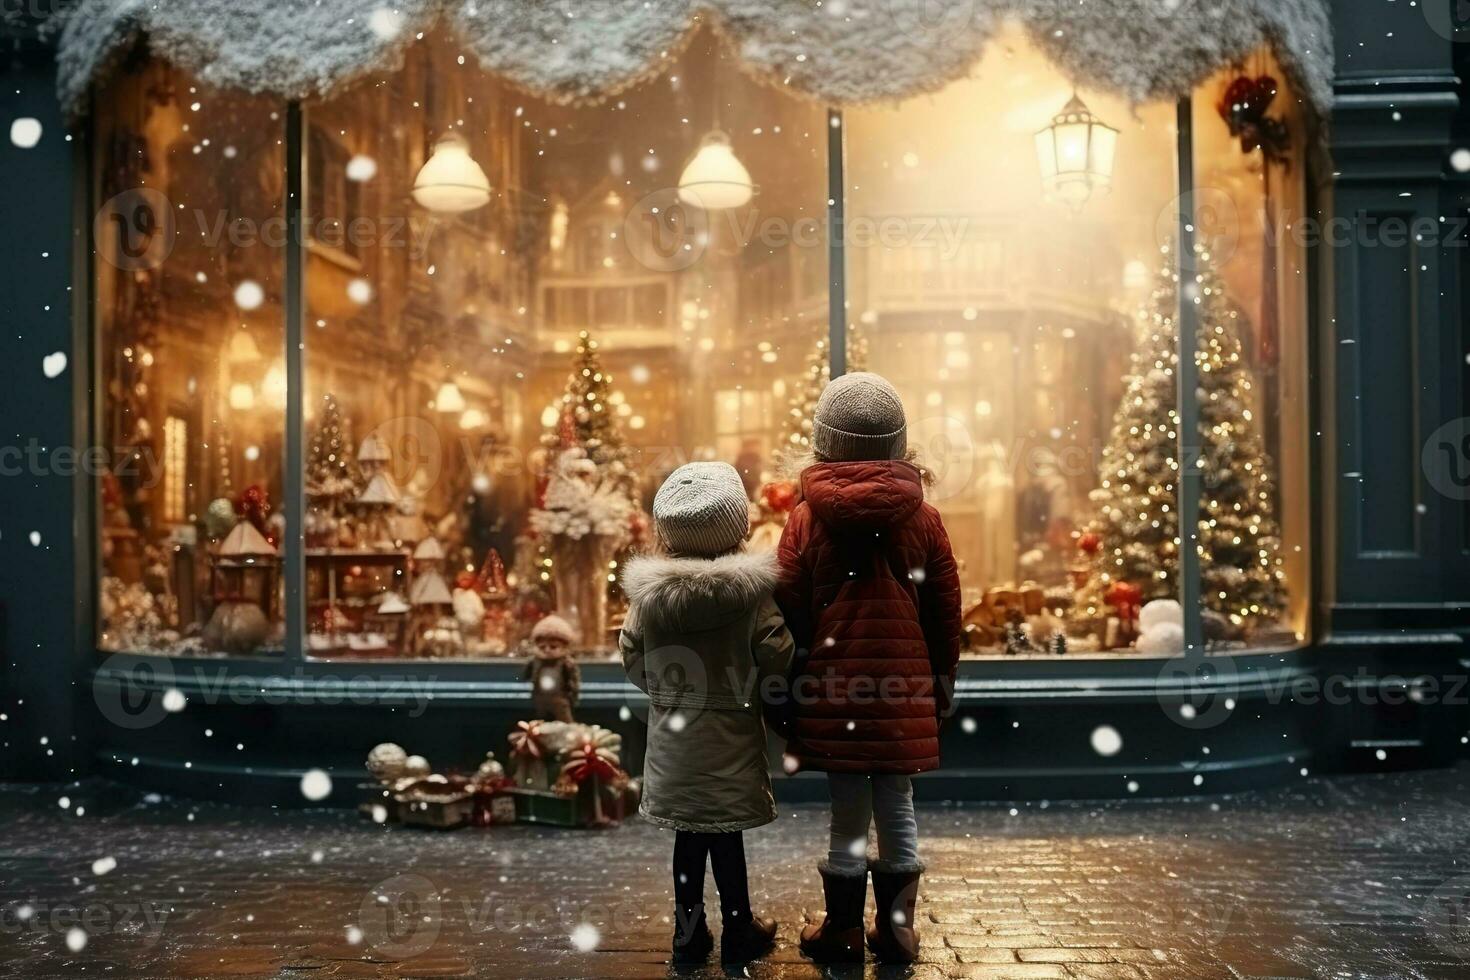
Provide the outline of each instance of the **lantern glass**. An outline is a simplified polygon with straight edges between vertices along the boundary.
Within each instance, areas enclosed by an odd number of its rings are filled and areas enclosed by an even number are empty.
[[[1035,143],[1043,186],[1047,193],[1075,209],[1087,201],[1096,190],[1110,188],[1115,156],[1117,131],[1098,120],[1078,96],[1074,95],[1047,127],[1036,133]]]

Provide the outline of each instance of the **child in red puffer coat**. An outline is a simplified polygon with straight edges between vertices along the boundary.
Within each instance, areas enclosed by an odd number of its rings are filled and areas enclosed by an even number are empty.
[[[949,712],[961,637],[960,587],[955,560],[938,511],[924,501],[922,472],[907,460],[906,419],[897,391],[879,375],[856,372],[831,381],[820,397],[813,421],[814,462],[800,474],[802,498],[788,521],[779,549],[782,579],[776,596],[803,659],[793,678],[789,750],[803,768],[827,771],[832,803],[830,852],[820,867],[826,900],[825,921],[802,931],[801,950],[820,963],[863,961],[862,915],[868,870],[872,870],[877,915],[866,941],[880,961],[906,963],[917,959],[919,938],[912,924],[921,871],[910,776],[939,766],[939,726]],[[866,860],[869,823],[877,823],[878,859]]]

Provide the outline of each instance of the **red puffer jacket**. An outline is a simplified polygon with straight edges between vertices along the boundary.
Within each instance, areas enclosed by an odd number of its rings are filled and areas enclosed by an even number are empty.
[[[791,514],[779,547],[782,578],[776,596],[799,650],[810,651],[794,672],[789,750],[806,768],[833,772],[911,774],[938,767],[940,720],[948,714],[961,637],[960,585],[950,544],[937,511],[924,501],[920,471],[902,460],[816,463],[801,474],[803,498]]]

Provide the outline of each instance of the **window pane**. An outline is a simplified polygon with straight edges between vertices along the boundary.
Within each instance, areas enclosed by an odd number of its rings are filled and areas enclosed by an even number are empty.
[[[282,539],[281,471],[285,394],[283,355],[283,105],[272,100],[215,90],[162,63],[144,62],[124,71],[98,96],[96,181],[102,207],[94,228],[99,355],[104,390],[99,439],[111,456],[100,478],[100,645],[103,649],[198,654],[280,653],[283,631],[278,547]]]
[[[1175,497],[1175,349],[1171,300],[1155,294],[1155,270],[1173,266],[1169,246],[1176,181],[1174,104],[1137,106],[1089,90],[1079,93],[1100,126],[1058,129],[1036,139],[1074,94],[1068,81],[1015,32],[991,44],[972,78],[902,105],[847,112],[851,359],[891,378],[911,412],[910,445],[935,478],[929,494],[943,515],[962,568],[969,654],[1050,656],[1058,633],[1071,652],[1129,649],[1141,601],[1177,596]],[[1112,169],[1076,172],[1089,161]],[[1105,126],[1119,131],[1112,146]]]
[[[1245,68],[1220,72],[1195,92],[1194,118],[1200,245],[1200,305],[1201,437],[1205,467],[1202,493],[1201,596],[1208,644],[1215,649],[1288,647],[1306,638],[1307,618],[1309,495],[1307,421],[1306,275],[1304,242],[1296,223],[1305,215],[1304,150],[1310,139],[1303,108],[1273,58],[1263,50],[1248,60]],[[1222,104],[1235,123],[1235,134],[1220,113]]]
[[[627,546],[647,542],[644,512],[661,477],[686,459],[719,456],[745,468],[753,496],[770,474],[791,398],[825,331],[825,111],[745,79],[712,34],[701,34],[656,77],[596,107],[561,107],[527,96],[483,72],[448,39],[432,35],[410,49],[402,69],[307,108],[311,243],[307,269],[308,615],[310,652],[316,656],[482,657],[523,654],[530,625],[554,609],[579,627],[583,652],[609,653],[621,609],[610,578]],[[727,164],[731,151],[755,186],[751,202],[715,211],[679,201],[679,179],[713,129],[729,134],[696,168],[704,204],[741,189]],[[325,240],[338,227],[348,230],[346,243]]]

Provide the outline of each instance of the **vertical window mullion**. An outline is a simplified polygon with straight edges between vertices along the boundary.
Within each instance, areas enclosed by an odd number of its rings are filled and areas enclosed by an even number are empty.
[[[1185,635],[1185,654],[1203,653],[1203,627],[1200,600],[1199,520],[1203,474],[1198,465],[1202,452],[1198,398],[1198,370],[1195,357],[1198,340],[1198,309],[1188,293],[1196,278],[1193,147],[1192,142],[1192,99],[1186,95],[1177,102],[1177,136],[1178,226],[1176,235],[1175,262],[1178,273],[1176,335],[1178,396],[1178,428],[1177,437],[1179,468],[1177,482],[1178,527],[1180,536],[1178,574]]]
[[[828,113],[828,226],[829,306],[828,339],[830,376],[835,379],[846,372],[846,273],[844,240],[845,208],[845,139],[843,117],[841,109],[829,108]]]
[[[304,111],[299,101],[291,101],[286,108],[286,212],[287,234],[285,264],[285,361],[287,394],[283,484],[285,501],[286,529],[282,561],[285,587],[285,657],[297,662],[304,658],[305,635],[304,438],[304,306],[305,241],[303,215],[306,208],[304,174],[305,164]]]

